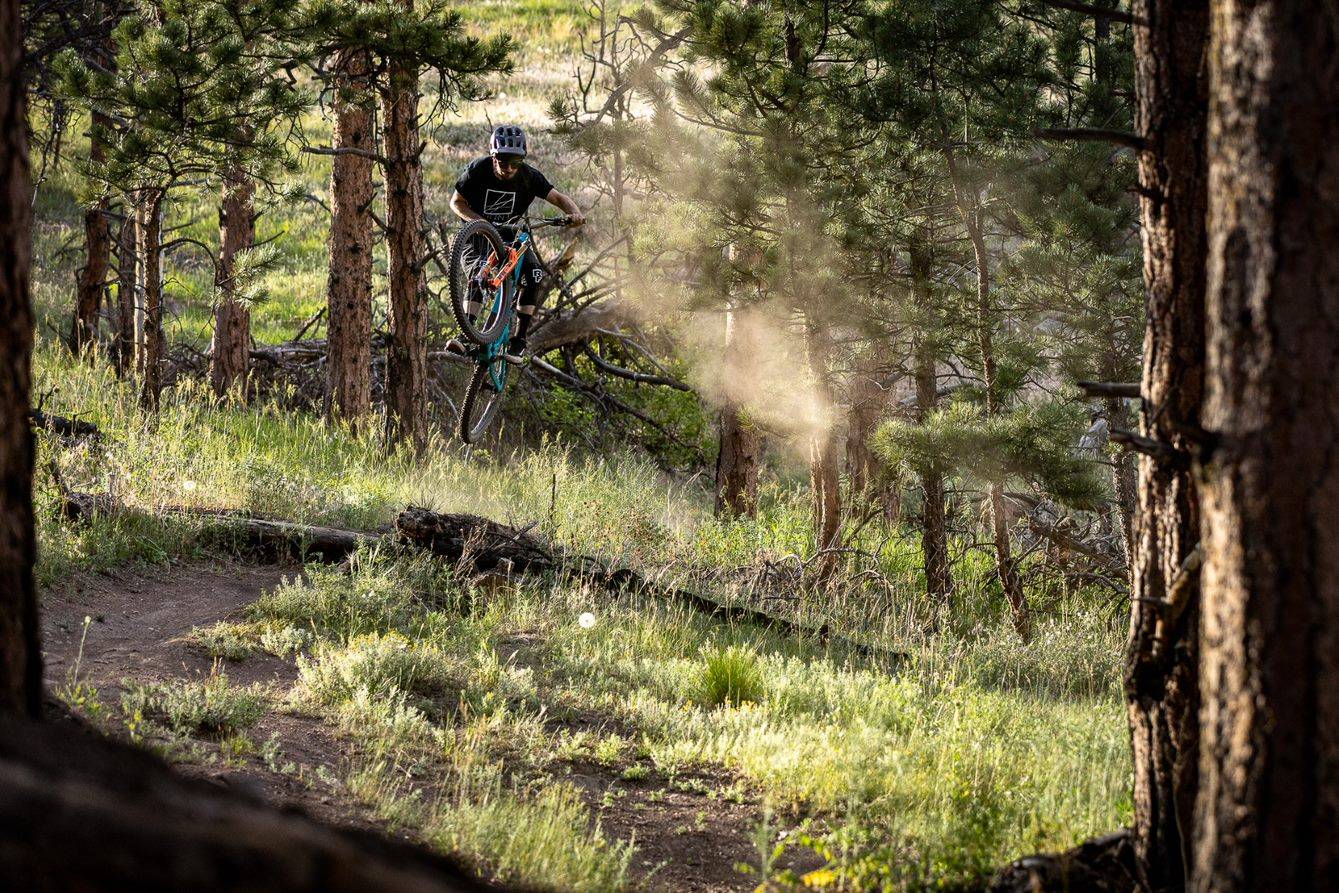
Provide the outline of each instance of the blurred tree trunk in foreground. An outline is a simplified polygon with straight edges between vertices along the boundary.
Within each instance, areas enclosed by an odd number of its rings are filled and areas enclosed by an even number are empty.
[[[25,713],[36,717],[41,704],[41,658],[33,566],[36,550],[32,497],[33,437],[29,422],[33,321],[29,288],[31,240],[31,187],[29,179],[26,106],[21,65],[23,49],[18,0],[0,0],[0,189],[4,189],[0,207],[0,713]]]
[[[1339,558],[1339,462],[1339,251],[1339,6],[1290,0],[1214,1],[1212,19],[1209,163],[1206,429],[1197,444],[1201,462],[1204,550],[1201,769],[1192,878],[1196,891],[1339,890]]]
[[[1139,0],[1133,13],[1149,25],[1136,27],[1136,129],[1144,144],[1139,163],[1146,304],[1142,434],[1153,439],[1187,449],[1186,430],[1198,426],[1204,375],[1204,301],[1207,84],[1204,67],[1208,26],[1208,0]],[[1139,463],[1139,501],[1132,559],[1132,612],[1125,681],[1134,762],[1135,854],[1148,889],[1179,889],[1184,883],[1196,788],[1198,719],[1197,654],[1199,579],[1195,556],[1199,537],[1198,503],[1190,465],[1172,455],[1142,456]],[[1160,608],[1174,590],[1183,608],[1176,617]]]
[[[204,893],[244,890],[266,893],[393,891],[409,893],[464,893],[497,889],[474,880],[453,860],[366,832],[332,829],[289,811],[282,811],[203,781],[182,778],[151,754],[102,739],[68,721],[48,724],[0,718],[0,889],[34,891],[188,891]]]

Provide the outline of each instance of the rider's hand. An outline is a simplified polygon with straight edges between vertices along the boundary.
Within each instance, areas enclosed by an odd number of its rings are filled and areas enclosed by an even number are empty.
[[[569,215],[569,221],[568,226],[573,228],[581,226],[586,222],[586,217],[579,211]]]

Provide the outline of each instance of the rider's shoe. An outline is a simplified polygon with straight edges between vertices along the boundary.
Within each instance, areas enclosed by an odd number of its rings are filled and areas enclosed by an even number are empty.
[[[529,361],[530,355],[526,338],[518,335],[511,338],[504,356],[507,361],[516,364],[521,364]]]
[[[468,353],[467,349],[463,343],[458,339],[452,338],[446,342],[445,347],[446,351],[458,355],[464,356]]]

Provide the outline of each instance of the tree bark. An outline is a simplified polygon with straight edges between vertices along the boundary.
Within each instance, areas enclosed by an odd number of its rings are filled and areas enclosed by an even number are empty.
[[[821,419],[821,429],[811,433],[809,458],[816,554],[813,580],[820,586],[827,583],[838,566],[837,549],[841,548],[841,505],[839,479],[840,443],[830,419]],[[806,354],[817,397],[825,413],[834,405],[831,381],[831,334],[822,323],[811,319],[806,322]]]
[[[122,218],[117,241],[117,301],[115,311],[115,335],[113,357],[116,374],[122,378],[134,368],[136,341],[135,333],[137,264],[136,251],[137,238],[136,229],[136,214],[132,202],[127,200],[123,207]]]
[[[373,225],[371,207],[373,200],[373,160],[359,155],[340,154],[333,160],[327,327],[328,331],[327,384],[324,409],[328,419],[342,418],[355,423],[371,410],[371,360]],[[374,150],[373,110],[368,103],[368,87],[362,80],[371,68],[366,53],[356,52],[342,55],[337,65],[341,76],[335,101],[336,119],[333,139],[336,149]]]
[[[1138,495],[1137,468],[1128,451],[1122,448],[1110,452],[1112,467],[1112,482],[1116,510],[1121,526],[1121,542],[1128,565],[1134,550],[1135,517]],[[1130,426],[1130,413],[1124,399],[1116,398],[1107,401],[1107,415],[1109,426],[1128,430]]]
[[[1208,27],[1208,0],[1138,0],[1132,12],[1148,25],[1136,27],[1136,129],[1148,146],[1139,159],[1146,309],[1141,425],[1144,436],[1183,448],[1189,447],[1184,432],[1198,427],[1203,387],[1204,298],[1207,86],[1204,67]],[[1198,542],[1198,502],[1191,474],[1186,466],[1142,456],[1139,462],[1139,506],[1135,521],[1130,633],[1124,682],[1134,761],[1134,845],[1143,883],[1148,889],[1178,889],[1185,883],[1186,861],[1197,783],[1197,679],[1198,575],[1186,564]],[[1179,576],[1188,608],[1176,623],[1166,624],[1156,606],[1165,601]]]
[[[161,225],[164,191],[160,188],[145,188],[141,193],[138,209],[139,217],[137,225],[139,264],[142,271],[143,287],[143,311],[139,328],[142,339],[142,355],[140,359],[140,370],[143,378],[140,402],[143,407],[155,412],[160,404],[165,356],[164,334],[162,324]]]
[[[75,306],[69,341],[70,350],[77,356],[82,354],[87,346],[97,341],[98,317],[106,284],[110,250],[110,235],[108,219],[109,199],[103,195],[84,215],[84,224],[86,251],[86,264],[78,271]],[[105,157],[105,149],[95,129],[91,138],[89,161],[94,165],[101,164]],[[110,121],[101,113],[93,112],[95,127],[109,125]]]
[[[250,335],[250,309],[238,300],[236,271],[239,254],[254,247],[254,182],[242,171],[230,171],[224,178],[222,201],[220,211],[220,248],[216,280],[217,299],[211,361],[211,384],[215,395],[221,397],[234,391],[245,398],[248,390]]]
[[[717,517],[752,517],[756,516],[757,478],[763,443],[762,434],[747,421],[741,406],[727,394],[725,403],[720,412],[720,440],[715,475],[715,513]],[[732,306],[726,313],[723,358],[726,375],[732,375],[749,361],[753,347],[750,343],[748,327],[742,324],[741,311]]]
[[[1219,0],[1212,5],[1206,400],[1201,444],[1204,559],[1200,778],[1192,879],[1196,891],[1339,890],[1339,655],[1339,467],[1335,460],[1339,434],[1339,262],[1339,9],[1295,0]]]
[[[922,490],[922,545],[923,565],[928,596],[935,605],[948,606],[952,588],[951,571],[948,558],[944,475],[936,470],[924,470],[919,473]],[[923,424],[935,410],[937,402],[937,387],[935,363],[932,355],[922,345],[917,351],[916,378],[918,421]]]
[[[892,386],[897,379],[882,376],[866,362],[865,367],[858,366],[850,384],[850,396],[847,417],[846,464],[851,504],[875,502],[881,510],[885,523],[895,526],[901,514],[901,486],[895,469],[891,468],[872,450],[871,443],[879,424],[887,417]]]
[[[417,67],[392,62],[384,105],[388,242],[388,273],[391,311],[391,329],[387,360],[387,445],[406,444],[416,453],[427,444],[427,373],[426,350],[427,313],[426,286],[420,264],[424,256],[423,217],[423,190],[419,136]],[[406,8],[412,8],[412,0],[401,0]]]
[[[33,568],[36,544],[32,498],[33,438],[28,419],[30,399],[33,320],[30,296],[31,222],[31,185],[29,180],[25,86],[20,70],[23,50],[19,0],[0,0],[0,191],[0,344],[0,713],[38,714],[41,702],[41,655]]]
[[[944,476],[937,470],[923,469],[918,472],[923,495],[921,520],[923,568],[926,581],[927,595],[934,604],[947,607],[951,596],[952,580],[948,555]],[[915,364],[916,416],[918,423],[925,424],[937,407],[938,397],[936,358],[924,334],[917,337],[913,348]],[[909,267],[913,300],[918,307],[929,307],[931,298],[929,293],[932,259],[929,250],[928,232],[921,228],[908,243]]]

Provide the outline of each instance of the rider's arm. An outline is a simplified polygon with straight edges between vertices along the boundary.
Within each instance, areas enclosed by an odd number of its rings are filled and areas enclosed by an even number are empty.
[[[459,191],[453,191],[450,203],[451,210],[463,221],[469,221],[483,219],[482,215],[479,214],[473,210],[469,203]]]
[[[572,218],[572,225],[582,225],[585,221],[584,214],[578,205],[568,196],[553,187],[545,197],[545,200],[561,209],[567,215]]]

